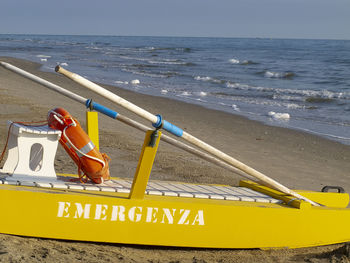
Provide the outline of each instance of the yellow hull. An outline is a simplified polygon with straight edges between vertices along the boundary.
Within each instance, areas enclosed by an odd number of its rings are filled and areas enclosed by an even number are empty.
[[[169,246],[188,247],[231,248],[291,248],[317,246],[350,241],[350,209],[338,207],[309,207],[300,209],[281,204],[236,201],[147,195],[142,199],[129,199],[128,194],[117,193],[65,190],[9,185],[0,185],[0,197],[2,201],[2,214],[0,218],[0,233],[49,238],[87,241]],[[335,206],[344,206],[348,198],[348,194],[320,193],[308,193],[316,199],[321,195],[325,201],[327,196],[339,196],[340,203],[335,202]]]

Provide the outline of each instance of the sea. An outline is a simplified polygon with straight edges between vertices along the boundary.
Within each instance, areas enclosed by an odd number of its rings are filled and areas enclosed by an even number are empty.
[[[9,56],[42,63],[41,70],[53,72],[56,65],[60,65],[95,82],[112,85],[136,92],[174,99],[233,114],[239,115],[271,125],[284,127],[307,132],[350,145],[350,40],[316,40],[294,39],[182,37],[106,36],[52,35],[17,35],[1,34],[0,39],[0,56]]]

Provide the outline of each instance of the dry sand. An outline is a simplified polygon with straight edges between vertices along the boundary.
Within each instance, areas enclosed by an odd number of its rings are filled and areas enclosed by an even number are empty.
[[[104,86],[110,90],[153,113],[162,113],[163,117],[199,138],[242,161],[291,188],[296,189],[320,190],[324,185],[339,185],[350,193],[350,147],[312,135],[287,129],[269,126],[237,116],[169,99],[144,95],[110,86]],[[0,235],[0,262],[7,262],[349,262],[349,248],[343,244],[304,249],[261,251],[263,250],[230,250],[166,248],[51,240],[4,235]],[[7,133],[6,121],[36,121],[45,120],[48,110],[58,106],[66,108],[71,114],[79,119],[84,126],[85,115],[83,106],[7,70],[0,67],[0,145],[4,145]],[[223,169],[192,156],[162,142],[151,175],[151,179],[172,180],[201,183],[215,183],[236,185],[240,178]],[[132,177],[135,171],[144,135],[121,123],[100,115],[100,149],[112,157],[111,168],[115,177]],[[39,65],[35,63],[11,58],[0,58],[0,60],[8,62],[81,95],[90,98],[127,116],[146,124],[142,119],[113,105],[108,101],[75,84],[56,73],[49,73],[38,71]],[[57,172],[76,172],[76,167],[63,150],[59,149],[55,164]]]

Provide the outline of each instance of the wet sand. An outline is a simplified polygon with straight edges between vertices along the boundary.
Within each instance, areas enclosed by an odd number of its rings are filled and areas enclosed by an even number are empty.
[[[163,117],[188,132],[293,189],[319,190],[326,185],[339,185],[350,193],[350,147],[309,134],[287,129],[269,126],[238,116],[160,97],[144,95],[106,85],[109,90],[155,114],[161,113]],[[4,235],[0,235],[0,262],[162,262],[331,262],[346,262],[348,251],[344,244],[304,249],[262,251],[258,250],[235,250],[185,249],[101,244],[93,243],[62,241]],[[36,121],[45,120],[48,111],[56,106],[64,107],[84,125],[85,113],[84,106],[35,83],[0,67],[0,145],[4,145],[7,133],[6,121]],[[202,183],[214,183],[236,185],[241,178],[223,169],[161,142],[152,173],[150,178],[155,179]],[[106,153],[112,158],[111,169],[114,176],[123,177],[133,177],[143,140],[144,134],[119,122],[100,115],[99,121],[101,151]],[[40,72],[38,64],[32,62],[10,58],[0,58],[0,60],[8,62],[52,82],[113,109],[144,124],[150,126],[147,122],[55,73]],[[63,150],[59,149],[55,164],[57,172],[76,173],[76,167]]]

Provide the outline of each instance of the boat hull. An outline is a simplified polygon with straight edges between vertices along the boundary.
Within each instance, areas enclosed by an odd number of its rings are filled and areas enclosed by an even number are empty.
[[[9,185],[0,185],[0,197],[2,201],[2,215],[0,219],[0,233],[58,239],[132,244],[166,246],[216,248],[292,248],[325,245],[350,241],[350,229],[347,224],[350,220],[350,210],[345,208],[313,207],[306,209],[299,209],[280,204],[178,197],[156,196],[147,195],[142,199],[129,199],[128,194],[51,189]]]

